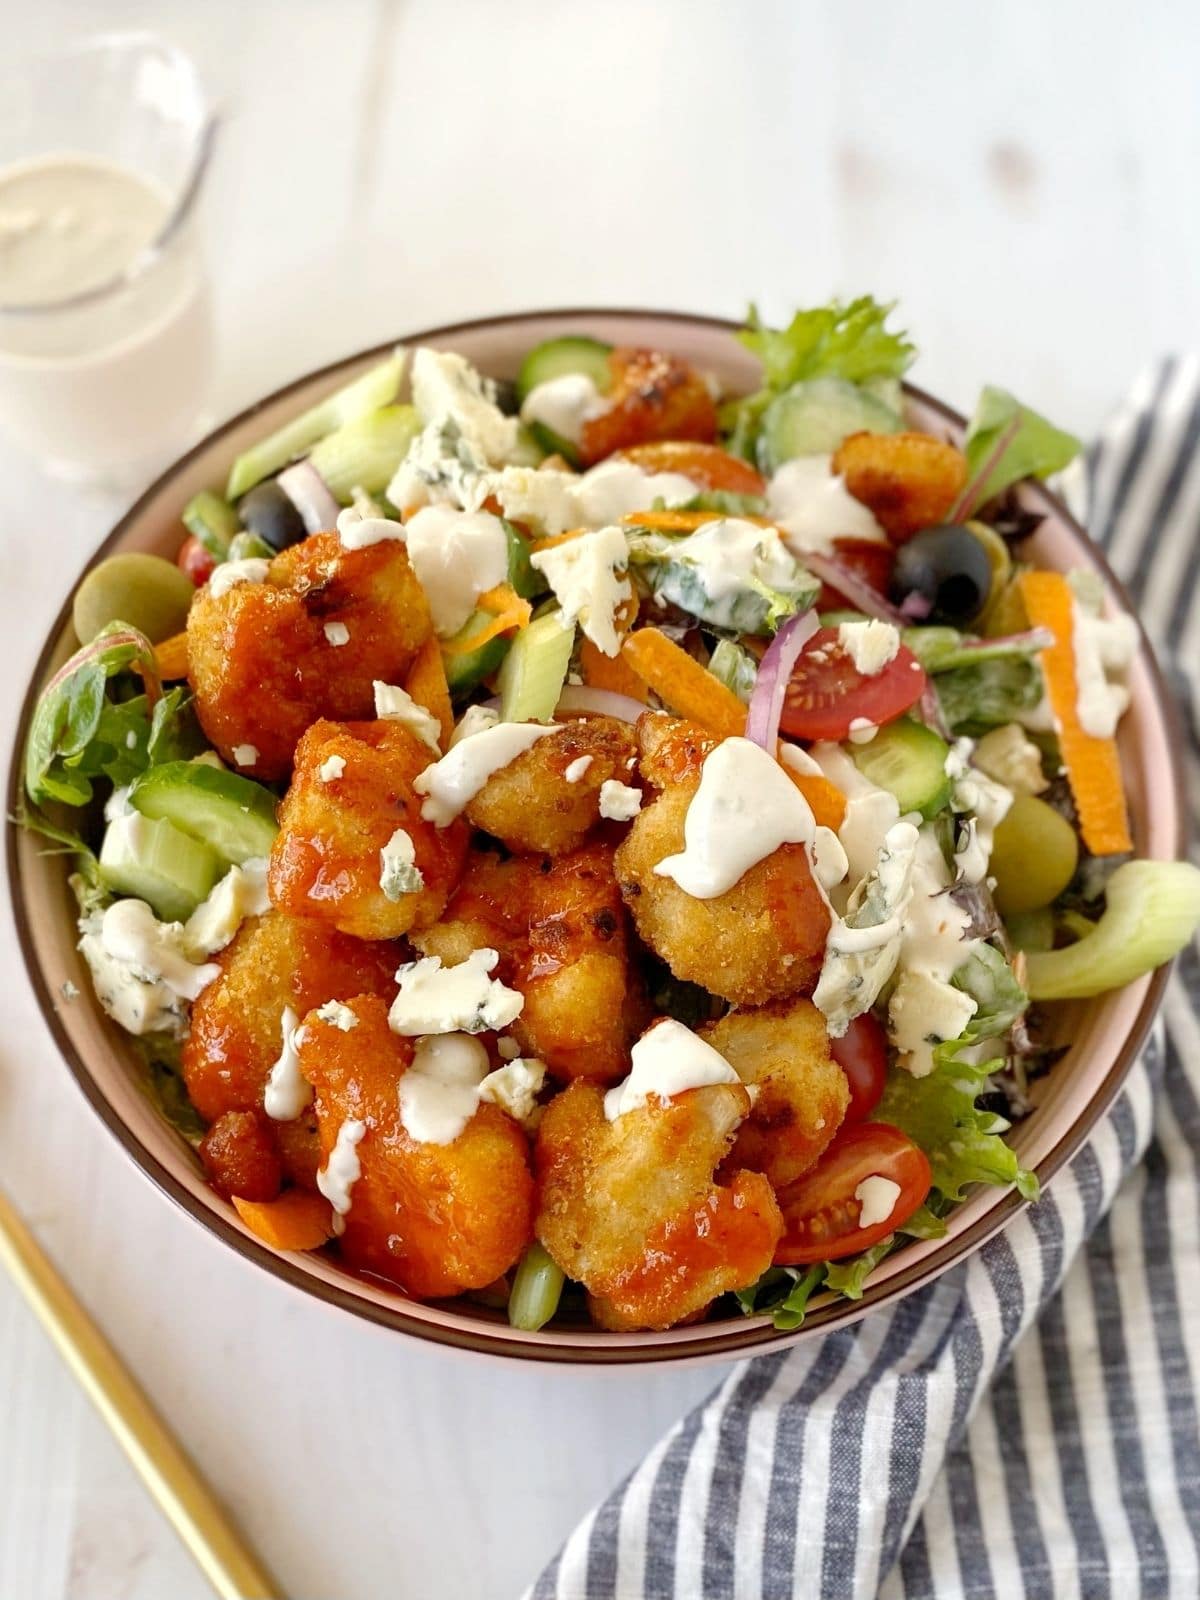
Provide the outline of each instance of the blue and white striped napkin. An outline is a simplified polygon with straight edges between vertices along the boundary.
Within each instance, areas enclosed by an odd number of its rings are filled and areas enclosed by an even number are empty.
[[[1200,955],[1194,946],[1179,960],[1159,1026],[1108,1117],[1039,1201],[973,1257],[929,1288],[826,1338],[740,1364],[706,1403],[685,1418],[581,1525],[528,1593],[527,1600],[901,1600],[1001,1597],[1197,1596],[1200,1592],[1200,1434],[1195,1390],[1200,1360]],[[1172,361],[1146,372],[1088,460],[1091,529],[1128,585],[1186,718],[1186,777],[1194,813],[1200,784],[1200,360]]]

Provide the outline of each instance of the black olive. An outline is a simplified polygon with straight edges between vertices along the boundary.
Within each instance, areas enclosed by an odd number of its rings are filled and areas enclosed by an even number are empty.
[[[237,502],[237,510],[244,527],[277,551],[303,540],[307,535],[303,519],[293,502],[274,480],[261,483],[250,490]]]
[[[922,530],[898,549],[891,580],[891,596],[897,603],[914,594],[929,602],[931,610],[922,621],[960,626],[979,616],[988,601],[992,580],[992,565],[981,543],[966,526],[941,525]]]

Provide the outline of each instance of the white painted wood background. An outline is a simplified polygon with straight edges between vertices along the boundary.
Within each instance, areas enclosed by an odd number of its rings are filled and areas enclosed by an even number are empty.
[[[197,54],[226,113],[207,205],[222,352],[216,414],[340,353],[434,322],[538,305],[629,303],[737,314],[752,294],[769,313],[863,289],[898,298],[923,352],[919,380],[965,407],[984,378],[1004,383],[1082,433],[1094,428],[1146,358],[1197,343],[1200,10],[1183,0],[1100,6],[1086,0],[1010,0],[1006,5],[777,3],[345,0],[3,0],[5,54],[100,27],[154,26]],[[245,1267],[151,1191],[87,1111],[42,1029],[6,925],[0,932],[6,1025],[0,1039],[0,1177],[297,1600],[509,1600],[579,1517],[680,1413],[721,1378],[720,1370],[585,1375],[466,1361],[340,1318]],[[0,1282],[0,1600],[201,1600],[207,1591],[7,1283]],[[121,507],[53,485],[0,445],[0,616],[8,678],[0,735],[6,747],[26,673],[69,580]]]

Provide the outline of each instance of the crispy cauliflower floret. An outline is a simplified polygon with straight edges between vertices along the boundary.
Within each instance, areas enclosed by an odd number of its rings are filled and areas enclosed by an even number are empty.
[[[445,965],[457,964],[478,948],[498,949],[502,959],[496,975],[523,994],[525,1004],[511,1031],[525,1054],[539,1058],[560,1081],[582,1076],[601,1083],[617,1079],[627,1071],[629,1047],[647,1021],[644,993],[630,962],[626,917],[613,874],[611,850],[598,840],[580,851],[555,858],[515,857],[505,860],[488,852],[473,853],[461,883],[438,924],[412,935],[412,942],[426,955],[440,955]]]
[[[274,911],[244,923],[234,940],[215,958],[222,971],[193,1004],[190,1031],[182,1046],[182,1069],[189,1097],[204,1120],[214,1123],[229,1111],[262,1111],[265,1083],[282,1049],[282,1015],[289,1006],[298,1018],[315,1005],[368,991],[390,998],[394,992],[394,947],[349,938],[317,921],[299,919]],[[272,1124],[285,1171],[296,1181],[312,1185],[317,1153],[315,1121],[307,1112],[293,1121]]]
[[[579,448],[583,465],[591,465],[618,450],[659,440],[714,440],[717,432],[716,404],[703,375],[682,359],[655,350],[618,346],[609,357],[611,381],[605,397],[606,409],[583,425]]]
[[[272,850],[267,884],[273,904],[295,915],[317,918],[362,939],[395,938],[437,920],[458,880],[466,852],[469,830],[458,820],[441,829],[421,818],[421,800],[411,785],[433,758],[429,747],[395,720],[342,724],[321,720],[308,729],[296,746],[294,776],[279,811],[280,830]]]
[[[536,743],[492,776],[467,806],[468,821],[502,841],[509,849],[519,852],[560,855],[578,848],[589,830],[600,821],[600,787],[608,780],[628,781],[637,750],[633,729],[613,718],[598,716],[570,722]]]
[[[433,631],[429,609],[402,542],[389,539],[359,550],[344,549],[335,533],[319,533],[283,551],[271,561],[265,583],[243,582],[216,596],[208,585],[197,592],[188,617],[189,675],[202,728],[225,760],[258,778],[272,780],[287,775],[299,736],[319,717],[362,718],[373,715],[373,681],[400,682],[417,650]]]
[[[742,1005],[756,1005],[789,995],[811,993],[819,977],[829,925],[829,910],[813,877],[805,846],[788,843],[749,868],[731,889],[709,900],[694,898],[670,878],[654,873],[658,863],[684,850],[684,819],[699,785],[701,762],[716,742],[700,730],[659,714],[648,714],[638,722],[642,777],[660,791],[641,811],[615,853],[617,879],[640,936],[680,978],[700,984],[711,993]]]
[[[749,1096],[741,1085],[721,1084],[694,1089],[666,1101],[655,1099],[608,1122],[605,1118],[602,1092],[593,1085],[576,1082],[551,1102],[542,1119],[536,1142],[537,1201],[536,1234],[563,1270],[588,1288],[594,1319],[607,1329],[666,1328],[701,1313],[718,1294],[752,1283],[770,1265],[783,1225],[770,1183],[759,1173],[739,1172],[727,1187],[712,1180],[749,1108]]]
[[[764,1173],[777,1191],[800,1176],[817,1160],[841,1126],[850,1098],[845,1074],[831,1056],[824,1018],[809,1000],[779,1001],[760,1009],[735,1011],[699,1030],[700,1036],[730,1062],[744,1083],[758,1086],[751,1114],[739,1131],[728,1163]]]
[[[967,461],[961,452],[948,443],[921,432],[904,432],[892,435],[858,432],[844,440],[832,459],[832,471],[844,478],[849,494],[867,506],[894,543],[903,543],[921,529],[944,522],[967,481]]]
[[[488,1285],[514,1265],[532,1237],[533,1192],[527,1138],[518,1125],[496,1105],[481,1103],[457,1138],[446,1144],[415,1143],[401,1123],[398,1087],[413,1058],[415,1040],[396,1035],[388,1028],[386,1003],[366,995],[348,1002],[356,1022],[346,1030],[312,1012],[305,1020],[299,1050],[302,1071],[313,1087],[323,1160],[327,1162],[344,1123],[357,1120],[366,1126],[355,1148],[360,1174],[351,1186],[340,1244],[342,1256],[354,1265],[394,1281],[417,1299],[439,1298]]]

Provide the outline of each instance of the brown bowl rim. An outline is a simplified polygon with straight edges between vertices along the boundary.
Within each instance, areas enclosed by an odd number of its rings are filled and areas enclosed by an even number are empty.
[[[926,1257],[895,1274],[873,1294],[869,1282],[859,1302],[835,1302],[813,1310],[798,1333],[782,1334],[760,1319],[714,1324],[711,1337],[685,1343],[605,1344],[603,1334],[587,1345],[534,1344],[505,1337],[504,1324],[481,1321],[478,1331],[407,1318],[402,1297],[393,1307],[367,1300],[305,1272],[302,1267],[244,1234],[215,1212],[196,1203],[187,1189],[135,1138],[101,1092],[86,1063],[67,1036],[33,946],[13,813],[23,794],[23,751],[29,722],[53,652],[71,612],[73,585],[41,649],[22,703],[9,770],[10,818],[5,841],[13,914],[24,963],[45,1022],[75,1082],[99,1118],[143,1176],[203,1228],[290,1287],[369,1322],[440,1345],[480,1353],[562,1365],[603,1366],[740,1357],[786,1346],[879,1308],[931,1282],[972,1253],[1027,1204],[1014,1188],[948,1245],[946,1256]],[[191,460],[262,410],[295,391],[355,363],[385,354],[398,344],[447,343],[470,331],[552,319],[633,318],[701,325],[736,335],[743,324],[720,316],[630,307],[567,307],[512,312],[423,329],[366,348],[298,376],[220,423],[164,469],[130,506],[95,551],[83,572],[98,564],[137,520],[145,507]],[[1115,1099],[1150,1030],[1169,979],[1170,965],[1154,972],[1139,1011],[1111,1067],[1083,1110],[1035,1169],[1042,1186],[1075,1154]],[[1187,809],[1179,759],[1181,725],[1151,644],[1127,592],[1100,549],[1058,496],[1039,483],[1029,485],[1025,493],[1046,505],[1089,550],[1109,586],[1137,623],[1141,646],[1169,733],[1178,827],[1175,853],[1183,856],[1187,842]],[[905,392],[961,430],[966,421],[959,413],[916,386],[905,383]]]

